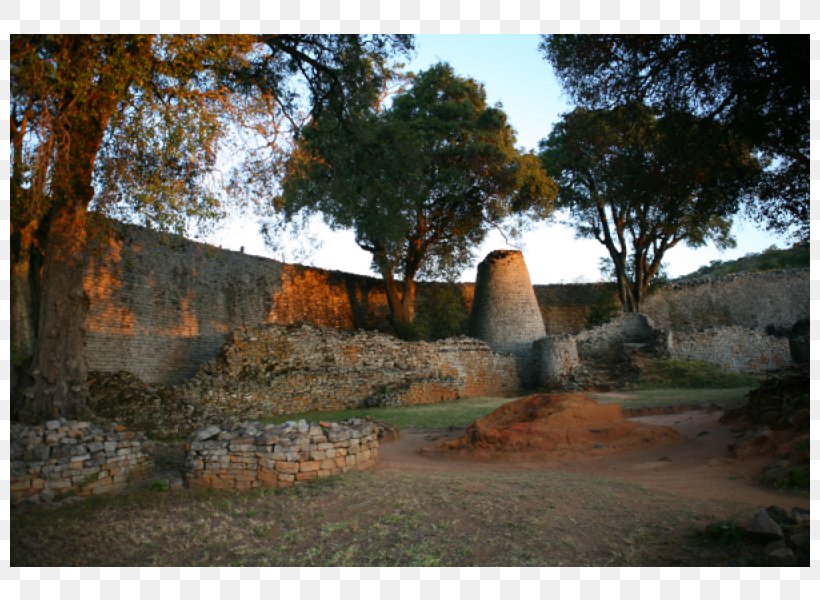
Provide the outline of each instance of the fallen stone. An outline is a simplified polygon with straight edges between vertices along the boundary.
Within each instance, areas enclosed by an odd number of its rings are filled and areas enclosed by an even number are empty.
[[[769,515],[765,510],[757,511],[750,523],[743,529],[747,536],[753,540],[761,542],[766,542],[782,540],[784,536],[781,528]]]
[[[215,437],[221,433],[221,428],[215,425],[211,425],[195,433],[195,441],[203,441],[208,440]]]

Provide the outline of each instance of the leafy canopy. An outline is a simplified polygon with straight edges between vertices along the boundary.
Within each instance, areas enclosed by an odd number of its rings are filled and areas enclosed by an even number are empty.
[[[591,110],[579,108],[564,116],[541,146],[540,157],[559,185],[557,206],[568,210],[570,223],[575,226],[579,236],[596,239],[608,249],[623,306],[630,311],[638,310],[651,281],[660,271],[664,254],[681,241],[696,246],[711,238],[723,246],[734,244],[729,234],[732,216],[753,185],[758,168],[747,147],[719,123],[684,112],[669,111],[659,116],[642,104],[635,103],[611,109]]]
[[[747,206],[751,214],[776,231],[795,230],[797,236],[808,237],[809,218],[809,35],[606,35],[584,36],[555,35],[543,37],[541,48],[569,96],[579,106],[589,109],[601,109],[640,102],[663,112],[685,112],[722,123],[749,145],[768,168],[760,174],[756,196],[750,197]]]
[[[288,165],[280,201],[288,216],[301,210],[320,211],[332,228],[353,228],[358,245],[372,254],[374,267],[387,279],[400,278],[409,283],[418,275],[427,277],[456,274],[471,260],[473,248],[482,241],[488,230],[513,212],[531,212],[543,215],[549,213],[556,189],[534,155],[520,153],[515,147],[515,135],[500,107],[488,107],[483,87],[473,79],[458,77],[449,65],[438,64],[412,78],[409,90],[394,97],[389,108],[375,107],[363,112],[355,122],[341,123],[331,118],[318,119],[303,131],[298,147]]]
[[[332,112],[338,119],[372,102],[390,71],[387,59],[395,51],[409,51],[413,42],[406,36],[240,35],[94,36],[13,36],[11,46],[11,110],[13,153],[12,217],[22,220],[46,217],[53,201],[53,182],[67,175],[57,160],[57,141],[63,131],[77,137],[78,116],[71,108],[89,106],[97,97],[110,96],[117,107],[108,120],[93,170],[94,207],[107,214],[162,229],[183,231],[191,219],[208,220],[224,215],[228,197],[243,203],[270,195],[294,134],[312,113]]]

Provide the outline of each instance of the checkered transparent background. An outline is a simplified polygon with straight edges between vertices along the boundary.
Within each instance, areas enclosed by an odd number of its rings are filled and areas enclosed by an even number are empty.
[[[392,598],[511,599],[524,597],[623,598],[726,598],[795,600],[820,596],[820,532],[816,518],[812,522],[812,567],[799,569],[755,568],[311,568],[10,568],[9,452],[10,296],[9,205],[9,35],[16,33],[178,33],[291,32],[348,33],[635,33],[811,33],[812,158],[818,156],[820,133],[820,2],[809,0],[634,0],[628,1],[512,0],[360,0],[205,0],[198,2],[183,0],[7,0],[0,5],[0,90],[4,107],[0,120],[0,170],[3,182],[0,198],[0,315],[0,425],[0,494],[3,498],[0,519],[0,587],[5,598],[125,599],[171,597],[196,598],[302,598],[319,600],[379,596]],[[817,477],[820,364],[813,349],[820,339],[820,323],[812,320],[812,475]],[[820,314],[820,275],[811,269],[811,315]],[[820,239],[820,210],[812,200],[812,240]],[[820,193],[820,164],[812,159],[812,197]],[[820,490],[812,480],[811,515],[818,514]],[[820,258],[820,249],[813,242],[812,265]]]

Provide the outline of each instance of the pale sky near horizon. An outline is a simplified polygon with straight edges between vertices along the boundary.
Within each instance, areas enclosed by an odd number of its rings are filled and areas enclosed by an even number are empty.
[[[551,69],[538,50],[539,35],[416,35],[416,55],[407,65],[407,70],[422,70],[440,61],[450,63],[459,75],[473,78],[484,84],[489,104],[501,103],[517,135],[517,145],[536,150],[539,140],[548,136],[552,126],[564,112],[571,110]],[[508,246],[500,234],[494,231],[476,251],[473,266],[462,273],[461,281],[474,281],[476,265],[493,249],[513,247],[523,250],[532,281],[537,284],[600,280],[599,261],[605,254],[604,246],[593,240],[575,238],[573,229],[556,223],[534,225],[514,246]],[[721,252],[711,245],[693,249],[680,245],[667,252],[665,262],[668,275],[675,277],[691,272],[715,259],[729,260],[773,246],[786,247],[790,240],[761,230],[753,223],[738,217],[732,231],[738,243],[736,248]],[[330,231],[315,217],[311,232],[323,242],[320,248],[298,262],[318,267],[370,275],[370,255],[356,246],[352,231]],[[251,218],[231,220],[204,241],[235,250],[244,247],[246,253],[289,260],[289,256],[274,255],[265,246],[255,221]]]

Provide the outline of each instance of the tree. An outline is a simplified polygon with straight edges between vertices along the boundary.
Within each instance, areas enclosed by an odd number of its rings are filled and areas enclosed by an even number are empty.
[[[387,72],[385,60],[392,50],[411,47],[406,37],[321,36],[38,36],[13,36],[11,42],[11,105],[12,345],[16,364],[31,362],[29,387],[14,411],[27,420],[87,414],[86,364],[83,355],[83,328],[88,302],[82,284],[84,255],[87,250],[89,208],[142,214],[146,224],[179,228],[189,216],[210,218],[220,214],[220,199],[211,185],[219,149],[228,134],[250,127],[249,136],[267,158],[280,156],[286,135],[301,126],[302,111],[331,112],[342,118],[359,104],[370,104]],[[250,178],[236,177],[236,184],[250,184]],[[276,161],[268,168],[275,173]]]
[[[809,238],[809,35],[637,35],[565,36],[544,36],[541,48],[570,97],[579,106],[589,109],[600,109],[638,102],[662,111],[685,111],[723,124],[752,148],[767,167],[760,175],[756,196],[751,196],[748,206],[752,214],[778,232],[794,228],[798,237]]]
[[[411,89],[394,97],[390,108],[371,107],[354,122],[343,124],[332,118],[318,119],[303,131],[296,151],[288,164],[280,203],[289,216],[304,210],[321,212],[331,228],[353,228],[358,246],[372,254],[373,267],[383,278],[392,320],[399,334],[405,332],[412,321],[417,277],[459,272],[472,256],[472,250],[492,227],[514,211],[549,212],[556,189],[533,154],[522,154],[514,148],[515,136],[500,107],[488,107],[483,87],[474,80],[456,76],[449,65],[439,64],[413,77]]]
[[[642,104],[632,104],[609,110],[577,109],[563,117],[546,140],[542,140],[540,158],[559,183],[558,207],[567,209],[579,236],[594,238],[606,247],[612,266],[620,300],[626,312],[638,312],[654,277],[659,273],[665,253],[682,241],[696,247],[711,238],[724,247],[733,243],[729,233],[731,217],[754,184],[759,167],[746,146],[718,123],[683,112],[668,112],[660,117]]]

